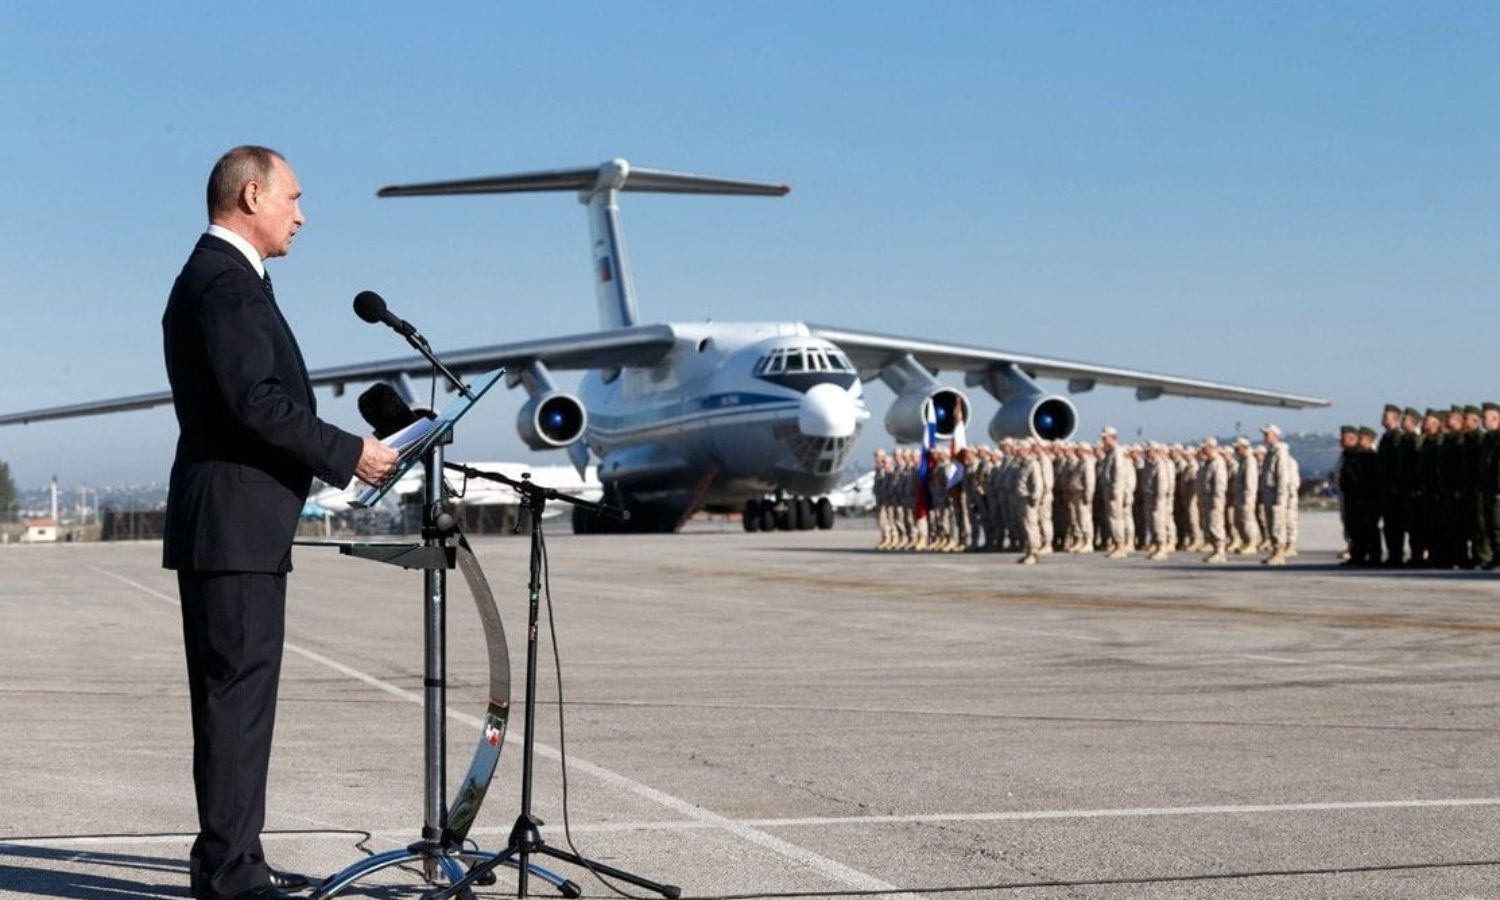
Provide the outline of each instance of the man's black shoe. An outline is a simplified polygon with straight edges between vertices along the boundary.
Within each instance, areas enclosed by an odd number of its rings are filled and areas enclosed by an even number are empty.
[[[269,885],[281,891],[296,892],[308,890],[312,885],[312,881],[308,876],[298,873],[269,869]]]

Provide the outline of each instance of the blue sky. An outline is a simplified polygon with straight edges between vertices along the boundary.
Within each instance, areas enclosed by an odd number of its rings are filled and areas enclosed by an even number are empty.
[[[661,321],[798,319],[1125,365],[1331,397],[1334,410],[1274,415],[1285,428],[1316,431],[1374,417],[1387,398],[1422,405],[1500,398],[1495,358],[1500,260],[1500,7],[1484,3],[660,3],[416,5],[261,3],[240,13],[215,4],[0,4],[0,410],[7,411],[162,389],[159,317],[170,284],[203,224],[203,181],[221,150],[249,140],[283,149],[302,179],[308,223],[290,257],[271,263],[281,301],[314,367],[403,353],[394,335],[359,323],[348,310],[357,290],[375,288],[443,349],[595,328],[584,214],[568,195],[377,201],[382,184],[596,163],[620,155],[639,165],[792,183],[787,199],[627,196],[623,213],[644,319]],[[164,479],[176,430],[169,409],[0,430],[0,453],[22,485]],[[1178,400],[1137,403],[1129,392],[1103,389],[1077,398],[1084,434],[1106,423],[1170,439],[1251,427],[1269,418],[1263,409]],[[457,453],[472,458],[528,458],[512,427],[518,396],[501,396],[462,433]],[[360,425],[351,399],[327,402],[328,417],[351,429]],[[889,392],[872,384],[871,448]]]

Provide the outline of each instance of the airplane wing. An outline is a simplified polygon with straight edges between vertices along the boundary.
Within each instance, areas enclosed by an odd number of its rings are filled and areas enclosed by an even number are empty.
[[[671,328],[664,325],[651,325],[472,348],[439,354],[446,364],[459,376],[488,371],[498,367],[516,367],[538,360],[553,369],[600,369],[654,365],[672,348],[675,339]],[[0,415],[0,426],[143,409],[171,403],[170,390]],[[430,372],[430,364],[418,355],[320,369],[308,373],[314,387],[335,386],[392,379],[401,375],[418,376]]]
[[[819,325],[808,325],[813,333],[836,344],[868,380],[885,365],[909,354],[928,369],[980,373],[997,365],[1012,364],[1034,377],[1067,379],[1070,392],[1085,392],[1100,384],[1135,388],[1138,399],[1147,400],[1169,395],[1296,409],[1330,406],[1329,400],[1130,369],[1105,366],[1022,353],[965,346]]]

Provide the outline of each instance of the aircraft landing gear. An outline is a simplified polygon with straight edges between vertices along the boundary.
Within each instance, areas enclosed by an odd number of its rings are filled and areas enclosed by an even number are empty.
[[[834,508],[827,496],[816,500],[805,497],[787,498],[779,494],[775,499],[753,499],[746,502],[742,515],[742,526],[747,533],[761,532],[827,530],[832,528],[835,520]]]

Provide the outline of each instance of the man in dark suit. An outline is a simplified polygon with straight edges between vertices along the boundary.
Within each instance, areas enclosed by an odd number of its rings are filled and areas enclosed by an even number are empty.
[[[200,900],[279,897],[306,884],[305,878],[275,872],[267,866],[260,841],[284,631],[286,580],[295,528],[313,477],[342,486],[354,476],[376,484],[391,474],[397,454],[372,438],[347,433],[316,418],[316,401],[297,342],[277,306],[263,260],[285,255],[302,220],[298,179],[281,155],[264,147],[242,146],[229,151],[216,163],[208,182],[209,231],[201,237],[173,286],[163,319],[165,360],[180,429],[167,503],[164,567],[178,572],[194,736],[193,772],[200,830],[191,852],[191,888]]]

